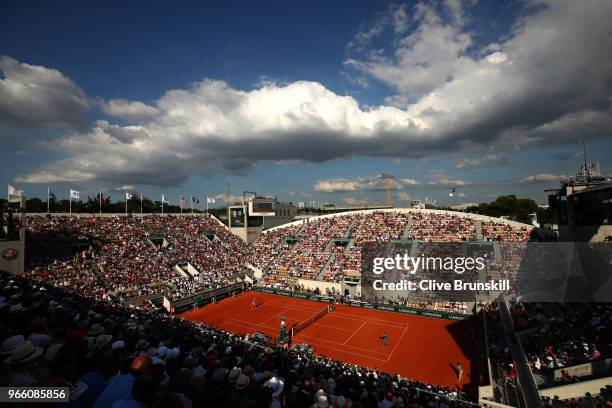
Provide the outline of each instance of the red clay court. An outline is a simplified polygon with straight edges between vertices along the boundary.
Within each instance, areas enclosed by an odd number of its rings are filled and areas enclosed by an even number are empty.
[[[334,305],[336,310],[327,314],[298,333],[293,340],[294,344],[305,342],[314,347],[315,353],[339,360],[434,384],[455,388],[477,382],[472,377],[479,370],[474,362],[476,340],[472,337],[479,331],[471,321],[454,321],[360,308],[346,305]],[[251,334],[258,331],[275,338],[280,332],[280,315],[284,313],[288,328],[309,319],[329,305],[324,303],[250,291],[182,315],[186,319],[207,324],[236,334]],[[463,384],[458,384],[455,368],[457,361],[464,367]],[[388,333],[388,346],[383,346],[380,336],[382,332]],[[252,310],[252,298],[255,297],[258,306]]]

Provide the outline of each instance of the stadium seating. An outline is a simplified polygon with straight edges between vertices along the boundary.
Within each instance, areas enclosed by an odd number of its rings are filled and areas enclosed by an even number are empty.
[[[9,386],[25,386],[70,387],[74,406],[114,407],[123,406],[180,407],[310,407],[345,406],[377,407],[386,400],[385,406],[411,406],[427,407],[431,403],[468,407],[467,396],[459,392],[293,350],[287,350],[272,346],[264,347],[247,342],[245,338],[206,326],[152,312],[123,307],[111,302],[82,297],[75,293],[0,273],[0,353],[6,360],[6,366],[0,375],[0,383]],[[29,351],[27,359],[19,358]]]

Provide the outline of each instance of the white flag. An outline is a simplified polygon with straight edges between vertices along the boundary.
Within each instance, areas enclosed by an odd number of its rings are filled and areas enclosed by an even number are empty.
[[[164,194],[163,193],[161,197],[161,201],[162,203],[166,203],[168,202]]]
[[[207,197],[207,203],[215,204],[214,203],[216,202],[215,198],[209,197]]]
[[[79,199],[80,197],[79,191],[77,191],[70,189],[70,199]]]
[[[9,196],[14,195],[12,196],[17,196],[21,197],[24,192],[24,190],[20,189],[9,184],[8,187],[8,194]]]
[[[126,200],[128,200],[132,198],[132,194],[131,194],[127,192],[126,191],[125,196]]]

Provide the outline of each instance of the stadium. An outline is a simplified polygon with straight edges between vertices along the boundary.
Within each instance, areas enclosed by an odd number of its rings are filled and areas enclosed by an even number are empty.
[[[0,185],[8,188],[0,198],[0,405],[9,407],[136,408],[612,408],[612,0],[372,0],[287,2],[281,1],[103,1],[0,1]]]
[[[3,350],[7,365],[4,379],[11,385],[30,385],[36,360],[45,370],[37,385],[62,385],[61,376],[83,372],[82,382],[89,384],[92,366],[104,376],[124,367],[138,386],[150,393],[154,384],[137,380],[151,374],[166,376],[162,400],[170,404],[178,393],[198,404],[222,406],[226,398],[242,398],[265,405],[276,399],[289,406],[304,398],[321,407],[349,401],[355,406],[375,406],[383,400],[394,406],[443,404],[451,406],[525,406],[554,397],[556,405],[585,394],[607,399],[610,310],[608,304],[573,305],[525,303],[509,297],[434,298],[425,291],[407,294],[368,291],[361,268],[364,248],[373,243],[392,253],[396,247],[421,243],[470,243],[495,246],[505,242],[524,243],[545,239],[536,227],[503,219],[453,211],[414,209],[380,209],[340,212],[292,222],[265,230],[255,241],[247,243],[211,214],[26,214],[18,211],[23,200],[16,197],[12,211],[3,214],[5,236],[22,237],[26,256],[23,273],[2,274]],[[95,406],[121,393],[109,384],[102,390],[70,393],[81,403]],[[225,394],[233,384],[242,392]]]

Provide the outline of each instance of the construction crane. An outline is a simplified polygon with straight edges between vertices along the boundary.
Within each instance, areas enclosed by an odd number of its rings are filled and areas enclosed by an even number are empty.
[[[386,187],[387,205],[392,208],[393,206],[393,200],[391,190],[391,180],[395,178],[396,177],[388,173],[381,173],[378,177],[383,178],[386,180]]]

